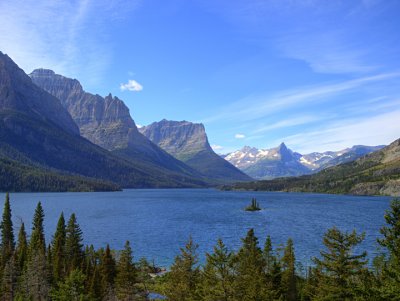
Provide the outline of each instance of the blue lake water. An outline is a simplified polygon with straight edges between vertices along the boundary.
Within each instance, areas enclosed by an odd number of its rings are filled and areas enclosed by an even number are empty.
[[[161,266],[169,266],[190,235],[199,246],[200,260],[204,260],[204,252],[211,252],[217,238],[221,238],[229,248],[236,250],[240,247],[241,239],[250,228],[254,228],[262,246],[267,235],[271,236],[274,246],[282,245],[291,237],[294,241],[297,260],[307,266],[312,256],[317,256],[322,247],[322,236],[328,228],[335,226],[343,230],[355,230],[366,233],[366,238],[361,248],[367,250],[372,257],[377,251],[376,240],[379,236],[379,229],[384,223],[384,214],[390,203],[390,197],[364,197],[312,194],[265,192],[229,192],[210,189],[149,189],[147,190],[125,190],[121,192],[81,193],[14,193],[10,194],[14,225],[17,232],[23,219],[29,232],[36,203],[41,200],[45,213],[45,225],[47,244],[54,233],[59,216],[62,210],[67,220],[71,213],[75,212],[84,235],[84,244],[93,244],[96,248],[104,247],[108,242],[113,249],[122,249],[125,241],[130,239],[136,260],[143,256]],[[256,212],[247,212],[242,209],[250,203],[251,197],[256,197],[263,210]],[[1,202],[4,202],[4,194],[0,194]]]

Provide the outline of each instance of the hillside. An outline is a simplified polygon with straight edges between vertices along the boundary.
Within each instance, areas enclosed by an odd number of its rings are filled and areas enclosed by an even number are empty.
[[[326,193],[336,193],[360,195],[383,195],[400,196],[400,138],[384,148],[353,161],[325,169],[313,175],[309,175],[290,178],[280,178],[275,180],[243,183],[238,183],[230,187],[225,185],[224,189],[260,190],[271,191],[313,192]]]

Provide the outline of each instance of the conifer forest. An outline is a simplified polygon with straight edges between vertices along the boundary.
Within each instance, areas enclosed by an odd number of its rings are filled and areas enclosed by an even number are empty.
[[[46,242],[44,232],[44,212],[40,201],[37,205],[31,226],[20,223],[17,234],[12,221],[12,203],[7,193],[1,223],[0,268],[0,290],[1,300],[123,300],[157,300],[153,298],[175,301],[265,301],[274,300],[301,301],[324,300],[340,301],[361,300],[400,300],[400,200],[394,199],[384,217],[385,225],[381,228],[378,241],[382,251],[372,261],[368,261],[367,254],[358,247],[365,237],[365,233],[344,232],[335,227],[328,230],[322,238],[324,247],[316,258],[312,258],[312,265],[305,270],[297,263],[293,240],[289,239],[284,247],[275,247],[269,236],[260,240],[256,237],[253,229],[248,230],[238,251],[230,250],[218,236],[214,248],[206,257],[205,263],[200,263],[195,241],[190,237],[175,258],[174,262],[165,273],[145,259],[135,260],[130,242],[126,242],[123,250],[113,250],[107,245],[99,249],[83,245],[83,234],[75,214],[67,218],[61,213],[52,240]]]

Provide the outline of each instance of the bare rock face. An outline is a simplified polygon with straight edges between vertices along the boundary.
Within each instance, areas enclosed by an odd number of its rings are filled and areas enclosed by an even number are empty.
[[[69,114],[63,107],[60,102],[60,100],[34,85],[28,75],[21,69],[6,55],[0,52],[0,111],[15,111],[24,112],[29,115],[34,114],[41,117],[45,121],[50,121],[56,125],[73,134],[79,135],[79,129]]]
[[[155,122],[138,130],[146,136],[146,137],[176,158],[184,162],[210,179],[215,179],[221,182],[244,181],[252,180],[251,178],[222,158],[214,152],[209,144],[205,129],[203,124],[198,124],[185,121],[169,121],[165,119],[159,122]]]
[[[140,129],[143,134],[153,142],[175,157],[184,161],[193,155],[203,150],[213,152],[209,144],[203,123],[201,124],[197,124],[185,121],[177,122],[179,121],[169,121],[165,119],[159,122],[155,122],[147,126]]]
[[[68,111],[80,129],[81,135],[96,144],[106,149],[111,150],[127,147],[129,141],[139,134],[136,126],[130,115],[129,110],[121,100],[115,97],[110,94],[104,98],[99,95],[95,95],[85,92],[77,79],[70,79],[60,75],[55,74],[52,70],[42,69],[38,69],[33,71],[30,75],[34,83],[51,94],[60,99],[63,105]]]

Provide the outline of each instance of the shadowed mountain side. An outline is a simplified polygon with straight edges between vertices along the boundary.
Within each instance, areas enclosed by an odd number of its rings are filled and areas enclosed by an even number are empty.
[[[31,80],[8,56],[0,54],[0,72],[1,76],[0,87],[1,102],[0,113],[0,129],[1,147],[0,152],[3,158],[17,159],[22,157],[24,164],[39,166],[45,168],[114,182],[123,187],[196,187],[204,185],[204,181],[194,178],[185,176],[181,173],[175,172],[166,173],[164,169],[149,167],[146,163],[136,164],[119,157],[79,136],[77,129],[67,111],[60,104],[59,100],[36,86]],[[22,83],[21,90],[18,82]]]

